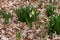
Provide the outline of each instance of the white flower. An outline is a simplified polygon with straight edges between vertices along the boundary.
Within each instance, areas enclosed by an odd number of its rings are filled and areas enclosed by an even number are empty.
[[[8,13],[9,12],[5,13],[8,14]]]
[[[35,12],[32,10],[32,11],[29,15],[31,18],[33,16]]]
[[[29,14],[30,17],[33,17],[31,16],[33,15]]]
[[[35,12],[32,10],[32,14],[33,16]]]
[[[55,17],[55,15],[52,16]]]

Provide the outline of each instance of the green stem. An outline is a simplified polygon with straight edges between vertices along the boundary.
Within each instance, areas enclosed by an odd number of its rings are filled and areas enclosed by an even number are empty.
[[[32,29],[31,25],[31,21],[29,22],[26,16],[26,15],[25,13],[25,18],[29,27],[29,29]]]

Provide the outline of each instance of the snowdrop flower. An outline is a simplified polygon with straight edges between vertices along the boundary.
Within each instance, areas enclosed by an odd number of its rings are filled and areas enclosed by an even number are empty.
[[[23,7],[24,8],[26,8],[25,4]]]
[[[33,16],[35,12],[32,10],[32,14]]]
[[[42,4],[45,5],[45,3]]]
[[[5,13],[8,14],[8,13],[9,12]]]
[[[31,18],[33,16],[35,12],[32,10],[32,11],[29,15]]]
[[[30,17],[33,17],[31,16],[33,15],[29,14]]]

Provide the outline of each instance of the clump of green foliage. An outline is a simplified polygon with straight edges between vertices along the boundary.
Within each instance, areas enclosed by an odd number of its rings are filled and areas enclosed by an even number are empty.
[[[49,35],[54,35],[52,34],[56,32],[56,34],[60,34],[60,20],[59,22],[60,18],[60,14],[57,14],[53,11],[57,8],[53,6],[55,5],[50,6],[52,5],[46,7],[47,12],[47,16],[49,20],[49,26],[48,31]]]
[[[32,7],[28,6],[20,6],[19,8],[15,10],[15,12],[19,20],[19,21],[24,22],[25,22],[30,26],[30,30],[32,27],[32,22],[36,22],[38,18],[39,12],[38,10]]]
[[[55,5],[49,5],[47,6],[46,7],[46,12],[48,17],[53,15],[54,14],[56,13],[54,12],[56,8]]]
[[[50,16],[49,19],[50,20],[49,23],[49,32],[51,35],[56,32],[58,34],[60,34],[60,14],[55,14],[57,15]]]
[[[5,9],[1,9],[3,10],[0,10],[1,18],[4,18],[4,24],[7,24],[9,22],[9,18],[11,18],[11,15],[8,11],[7,13]]]

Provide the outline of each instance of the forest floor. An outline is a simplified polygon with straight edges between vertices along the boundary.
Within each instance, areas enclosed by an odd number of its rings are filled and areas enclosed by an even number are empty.
[[[50,38],[47,31],[46,30],[43,25],[44,24],[45,24],[46,21],[42,18],[46,16],[46,10],[45,6],[48,5],[53,4],[47,1],[47,0],[40,2],[40,0],[28,0],[30,1],[22,0],[23,1],[19,0],[18,1],[16,0],[12,1],[14,0],[8,0],[10,1],[6,0],[0,0],[0,10],[5,9],[6,11],[11,13],[12,18],[9,18],[9,20],[8,24],[4,24],[4,19],[2,18],[0,18],[0,40],[60,40],[60,37],[57,36],[60,36],[60,35],[58,35],[54,34],[53,37],[54,38]],[[34,27],[33,26],[31,30],[29,30],[28,25],[26,25],[25,21],[24,23],[19,21],[18,20],[18,19],[14,11],[12,10],[18,9],[16,8],[20,8],[18,7],[24,5],[28,5],[33,6],[33,7],[38,9],[41,13],[39,17],[41,18],[41,21],[38,21],[42,23],[41,25],[38,24],[40,23],[36,24],[39,26],[42,26],[37,29]],[[55,12],[60,14],[60,1],[56,1],[55,4],[57,8]],[[34,26],[34,23],[31,24]],[[41,4],[43,5],[40,5]],[[47,20],[48,20],[48,19],[47,18]]]

